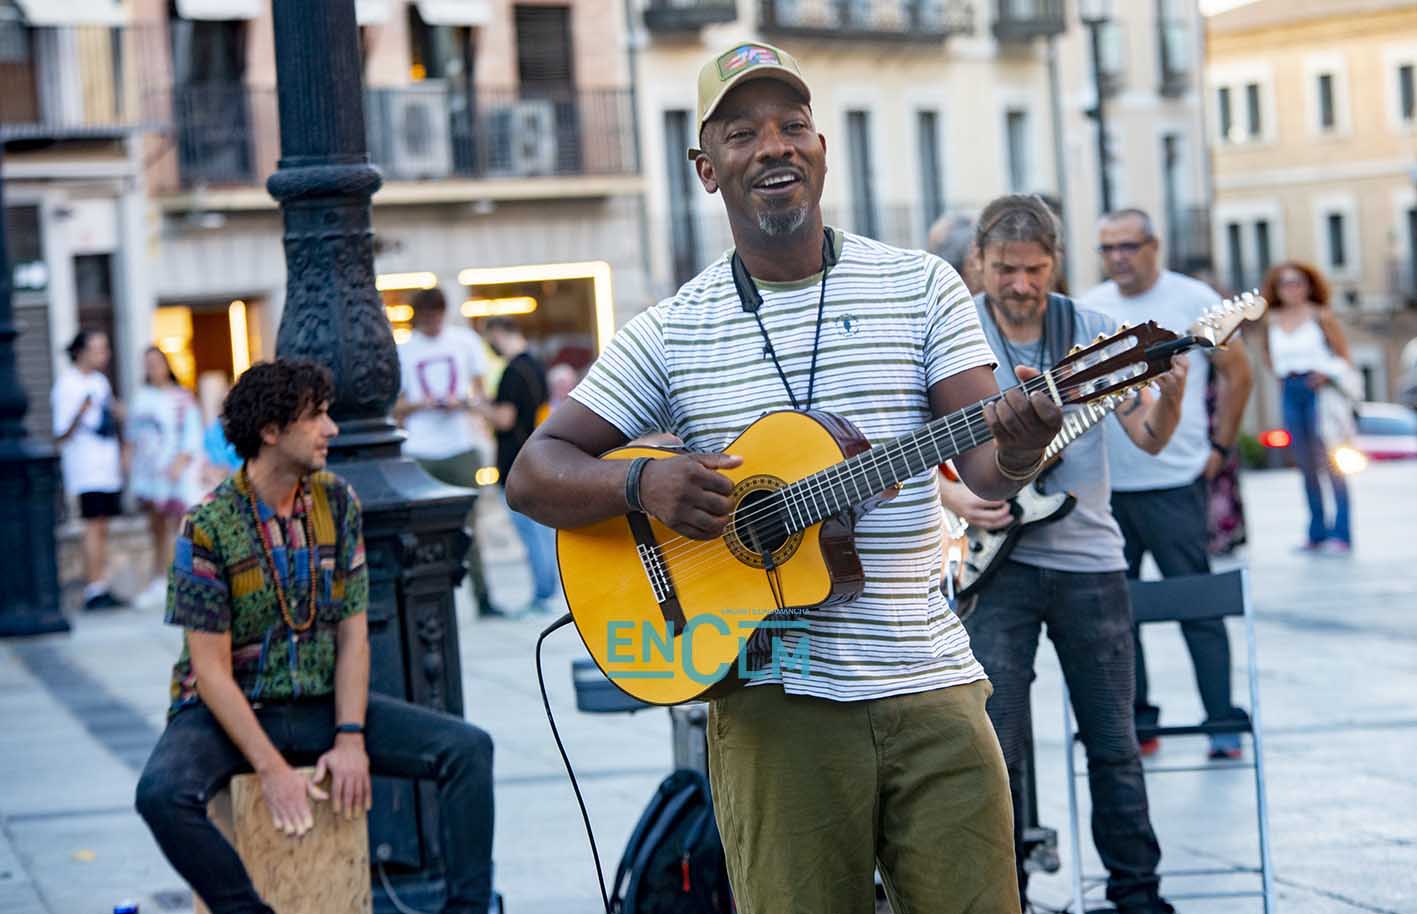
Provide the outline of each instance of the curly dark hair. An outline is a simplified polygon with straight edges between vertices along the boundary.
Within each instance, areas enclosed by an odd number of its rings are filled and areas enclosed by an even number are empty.
[[[310,409],[329,402],[333,395],[333,379],[327,367],[306,359],[279,359],[253,364],[229,391],[223,404],[221,421],[226,437],[242,460],[255,458],[263,445],[261,431],[272,423],[282,430],[299,419]]]

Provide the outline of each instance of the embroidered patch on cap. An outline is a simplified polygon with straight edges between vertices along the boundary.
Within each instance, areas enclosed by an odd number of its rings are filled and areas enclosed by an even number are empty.
[[[742,45],[720,56],[717,61],[720,79],[725,81],[735,74],[750,67],[767,64],[782,66],[781,57],[773,49],[757,45]]]

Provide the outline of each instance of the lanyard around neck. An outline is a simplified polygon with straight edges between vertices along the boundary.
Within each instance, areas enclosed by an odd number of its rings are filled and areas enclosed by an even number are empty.
[[[828,269],[836,263],[834,233],[830,227],[824,227],[824,234],[819,301],[809,375],[809,382],[805,403],[799,402],[779,361],[760,312],[763,300],[760,292],[735,249],[731,258],[732,273],[742,309],[754,316],[765,344],[764,353],[770,357],[795,411],[803,412],[809,411],[813,400],[816,369],[819,351],[821,327],[824,315],[825,295]]]

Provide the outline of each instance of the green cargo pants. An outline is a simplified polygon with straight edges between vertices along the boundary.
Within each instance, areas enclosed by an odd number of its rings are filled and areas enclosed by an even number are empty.
[[[1013,846],[1010,792],[1003,757],[984,705],[993,687],[981,680],[967,685],[869,701],[841,702],[786,694],[778,684],[740,689],[712,703],[709,723],[711,784],[732,887],[739,914],[873,914],[873,869],[878,865],[895,914],[1018,914],[1020,907]]]

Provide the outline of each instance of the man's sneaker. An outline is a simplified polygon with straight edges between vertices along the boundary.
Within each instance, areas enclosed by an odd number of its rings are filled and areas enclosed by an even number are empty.
[[[1330,539],[1321,544],[1319,551],[1322,555],[1334,557],[1347,557],[1351,555],[1352,549],[1350,544],[1341,540],[1334,539]]]
[[[87,599],[84,604],[84,610],[105,610],[127,607],[127,603],[114,597],[110,592],[104,591]]]
[[[141,608],[157,608],[165,606],[167,594],[167,580],[160,578],[154,580],[134,599],[134,603]]]
[[[1149,757],[1154,755],[1159,752],[1160,744],[1159,738],[1153,737],[1139,741],[1140,754],[1144,757]]]
[[[1238,747],[1212,746],[1208,753],[1208,759],[1214,761],[1240,761],[1243,757],[1243,750]]]
[[[485,619],[507,619],[512,618],[512,614],[497,608],[489,602],[480,605],[477,614],[478,618]]]

